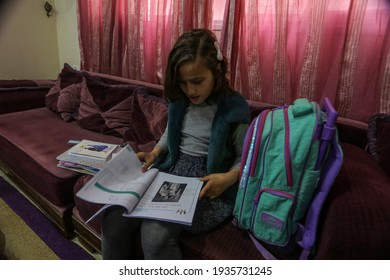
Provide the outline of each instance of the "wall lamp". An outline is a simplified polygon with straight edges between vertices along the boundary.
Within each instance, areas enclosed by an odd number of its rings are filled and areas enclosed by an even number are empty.
[[[53,11],[53,7],[52,6],[49,2],[45,2],[44,7],[44,8],[46,12],[46,14],[48,18],[52,16]]]

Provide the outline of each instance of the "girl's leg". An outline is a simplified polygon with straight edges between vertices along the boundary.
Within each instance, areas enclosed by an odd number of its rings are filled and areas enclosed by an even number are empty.
[[[141,235],[142,247],[145,259],[182,259],[182,254],[179,245],[178,239],[179,235],[184,229],[183,225],[152,220],[144,220],[141,227]],[[207,175],[207,157],[194,157],[180,153],[176,164],[170,168],[169,173],[176,175],[188,177],[201,177]]]
[[[183,230],[183,226],[179,224],[158,221],[152,220],[144,220],[141,227],[141,237],[143,252],[146,260],[156,259],[163,260],[182,259],[182,254],[179,246],[178,237]]]
[[[112,260],[117,260],[134,259],[135,250],[134,245],[135,241],[136,231],[140,226],[141,220],[128,218],[122,216],[125,208],[113,206],[105,210],[103,219],[102,224],[102,253],[103,259]]]

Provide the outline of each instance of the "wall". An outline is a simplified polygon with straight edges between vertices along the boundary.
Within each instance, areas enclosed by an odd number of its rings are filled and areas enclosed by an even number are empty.
[[[52,17],[48,18],[43,7],[46,1],[42,0],[8,0],[7,4],[1,6],[0,23],[0,79],[55,79],[62,68],[65,61],[71,65],[79,66],[80,62],[78,41],[76,8],[76,0],[48,0],[55,10]]]
[[[43,7],[46,0],[0,0],[0,79],[55,79],[62,68],[65,62],[76,68],[80,67],[80,54],[78,38],[76,6],[76,0],[48,0],[55,10],[52,17],[48,18]],[[214,5],[214,11],[216,19],[221,21],[223,16],[223,8],[225,0],[215,0]],[[216,30],[218,37],[220,33]]]
[[[57,13],[56,17],[57,19],[57,27],[59,59],[60,66],[61,70],[65,62],[72,66],[76,68],[80,68],[80,53],[78,37],[77,21],[76,8],[76,0],[55,0],[55,4]]]
[[[15,1],[9,1],[9,4],[2,8],[2,16],[0,34],[0,79],[34,79],[55,78],[59,63],[58,56],[58,51],[57,34],[55,16],[48,18],[43,8],[45,1],[29,0],[19,0]],[[48,1],[53,5],[54,1]]]

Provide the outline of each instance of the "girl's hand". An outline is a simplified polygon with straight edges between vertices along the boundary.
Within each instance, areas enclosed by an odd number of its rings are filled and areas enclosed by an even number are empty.
[[[200,181],[207,182],[205,186],[201,190],[199,199],[206,198],[214,199],[221,195],[226,189],[232,185],[238,180],[239,176],[239,169],[232,169],[228,172],[224,173],[217,173],[211,174],[201,178]]]
[[[142,172],[146,172],[148,169],[155,161],[161,152],[161,148],[157,146],[149,153],[147,152],[139,152],[138,151],[137,156],[144,164],[142,168]]]

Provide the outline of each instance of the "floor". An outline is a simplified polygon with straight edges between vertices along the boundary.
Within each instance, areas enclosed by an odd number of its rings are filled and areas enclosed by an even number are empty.
[[[8,178],[6,174],[4,174],[0,169],[0,176],[2,177],[12,185],[17,188],[19,187],[13,183],[15,182],[13,182]],[[102,258],[101,254],[96,252],[97,253],[92,253],[87,250],[86,251],[88,252],[98,260],[101,260]],[[74,242],[80,246],[84,248],[84,247],[79,241],[77,237],[77,236],[72,239],[72,242]],[[0,249],[1,251],[1,242],[2,238],[1,237],[1,232],[0,235]],[[30,200],[30,202],[34,204],[27,196],[26,198]],[[2,252],[0,251],[0,257]]]
[[[5,246],[5,238],[3,233],[0,229],[0,259],[4,258],[3,257]]]

